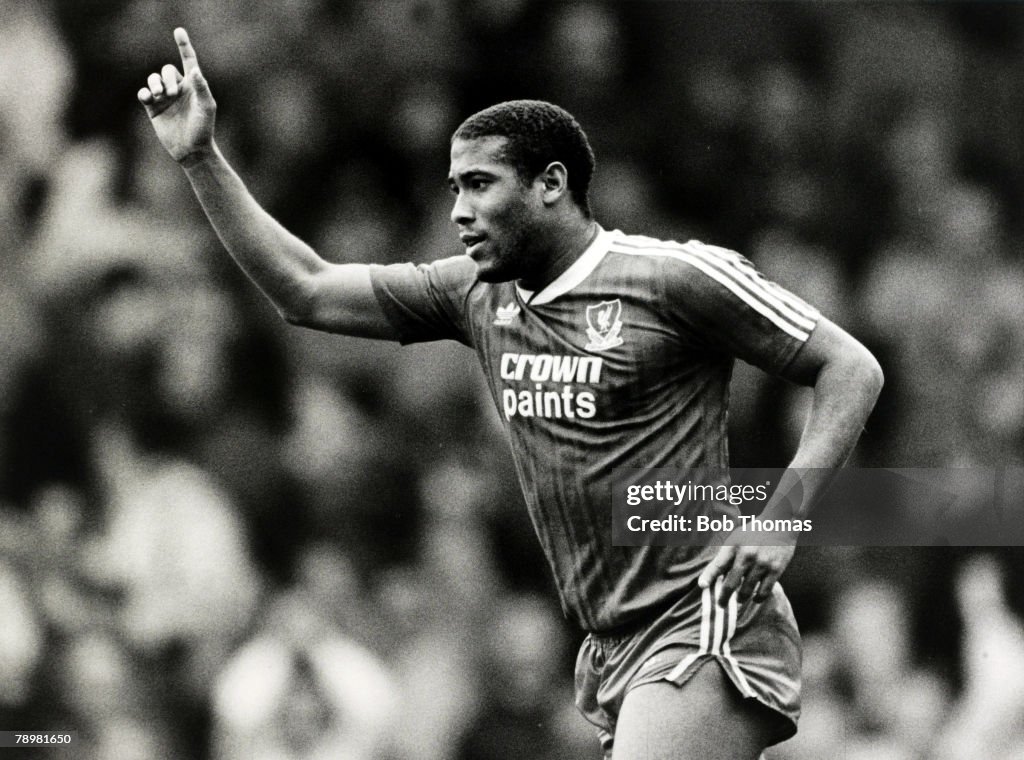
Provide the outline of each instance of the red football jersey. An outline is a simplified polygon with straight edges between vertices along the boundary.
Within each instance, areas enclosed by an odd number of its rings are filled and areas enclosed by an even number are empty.
[[[673,468],[693,471],[728,468],[727,417],[729,381],[735,357],[774,373],[782,372],[812,332],[820,316],[814,308],[759,274],[747,260],[735,252],[696,242],[678,243],[602,230],[578,260],[539,293],[526,292],[513,282],[491,284],[478,281],[474,262],[464,255],[424,265],[373,266],[371,274],[377,298],[404,343],[451,338],[475,349],[510,439],[518,475],[535,529],[554,573],[565,612],[586,630],[599,631],[622,626],[691,590],[714,547],[615,547],[611,531],[611,482],[619,468]]]

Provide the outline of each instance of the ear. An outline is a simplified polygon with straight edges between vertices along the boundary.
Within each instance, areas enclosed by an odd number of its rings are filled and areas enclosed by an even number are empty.
[[[547,205],[552,205],[568,193],[568,172],[563,163],[555,161],[549,164],[538,176],[537,181],[541,183],[542,189],[542,200]]]

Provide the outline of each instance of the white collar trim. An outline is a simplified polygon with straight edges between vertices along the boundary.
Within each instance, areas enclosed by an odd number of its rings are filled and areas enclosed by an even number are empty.
[[[613,233],[605,230],[598,224],[598,232],[594,239],[576,261],[560,275],[539,292],[535,293],[522,288],[516,283],[516,290],[522,300],[531,305],[542,305],[550,302],[559,296],[569,292],[585,280],[596,268],[609,250]]]

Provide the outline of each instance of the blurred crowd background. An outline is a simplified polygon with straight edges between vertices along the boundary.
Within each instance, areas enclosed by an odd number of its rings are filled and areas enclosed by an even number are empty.
[[[597,738],[572,708],[572,665],[581,634],[564,624],[517,490],[506,444],[470,352],[450,344],[406,348],[318,334],[287,326],[232,266],[209,230],[179,169],[163,153],[134,97],[148,73],[178,59],[170,30],[187,25],[219,105],[218,140],[257,198],[330,261],[426,261],[459,252],[445,179],[449,133],[469,113],[505,98],[538,97],[564,104],[588,130],[599,159],[592,204],[605,227],[733,247],[862,339],[881,358],[888,382],[853,462],[866,467],[995,467],[1024,465],[1024,7],[1011,4],[781,4],[508,0],[5,0],[0,7],[0,729],[77,729],[80,744],[71,750],[19,750],[24,758],[221,760],[597,758]],[[801,549],[784,580],[805,634],[805,714],[799,737],[771,751],[770,760],[1024,758],[1024,560],[1017,549],[859,548]],[[731,415],[735,466],[783,466],[795,447],[808,394],[739,366]]]

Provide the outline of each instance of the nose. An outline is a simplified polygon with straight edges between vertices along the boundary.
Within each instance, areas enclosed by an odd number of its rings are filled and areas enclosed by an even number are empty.
[[[466,198],[466,193],[458,193],[455,197],[451,213],[451,218],[454,223],[461,226],[471,221],[474,217],[472,210]]]

